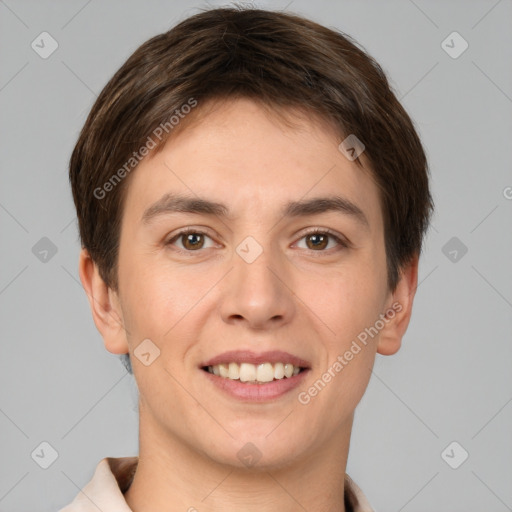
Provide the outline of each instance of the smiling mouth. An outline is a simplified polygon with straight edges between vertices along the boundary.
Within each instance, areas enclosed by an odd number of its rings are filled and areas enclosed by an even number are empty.
[[[306,368],[301,367],[288,363],[270,363],[270,362],[259,364],[243,363],[239,364],[234,362],[202,367],[203,370],[218,377],[233,380],[237,380],[243,383],[254,384],[263,384],[277,380],[287,379],[293,377],[306,370]]]

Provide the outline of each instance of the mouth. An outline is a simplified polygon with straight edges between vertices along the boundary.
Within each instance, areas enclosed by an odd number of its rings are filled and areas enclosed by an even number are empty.
[[[258,364],[254,364],[246,362],[239,363],[235,362],[204,366],[200,369],[221,378],[233,380],[249,384],[265,384],[274,381],[291,378],[308,369],[291,363],[278,362],[274,363],[266,362]]]
[[[301,385],[311,369],[311,364],[306,360],[283,351],[270,351],[262,353],[255,353],[250,350],[237,350],[223,353],[200,364],[199,369],[206,375],[207,380],[223,393],[244,402],[263,402],[274,401],[286,396],[294,389]]]

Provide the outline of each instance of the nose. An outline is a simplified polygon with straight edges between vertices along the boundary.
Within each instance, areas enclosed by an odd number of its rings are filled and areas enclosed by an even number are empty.
[[[256,330],[274,329],[290,322],[295,312],[293,285],[290,281],[290,274],[286,269],[284,258],[279,256],[278,252],[260,246],[262,250],[253,261],[250,251],[256,249],[249,246],[249,250],[244,253],[244,249],[248,248],[242,244],[238,251],[233,254],[233,263],[234,267],[223,284],[221,311],[223,319],[226,323],[236,323],[245,324],[250,328]]]

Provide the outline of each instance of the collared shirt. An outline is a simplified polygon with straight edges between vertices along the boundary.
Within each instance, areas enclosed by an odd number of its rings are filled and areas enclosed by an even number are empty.
[[[98,464],[92,479],[77,495],[69,505],[59,510],[58,512],[97,512],[101,510],[105,512],[133,512],[125,501],[124,494],[131,485],[138,463],[138,457],[108,457],[101,460]],[[361,490],[349,476],[345,474],[345,496],[344,494],[346,512],[374,512]]]

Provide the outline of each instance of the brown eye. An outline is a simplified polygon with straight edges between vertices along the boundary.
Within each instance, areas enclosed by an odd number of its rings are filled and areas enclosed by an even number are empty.
[[[309,239],[310,243],[307,242],[308,248],[313,249],[323,249],[327,246],[330,236],[325,234],[316,233],[306,235],[306,240]]]
[[[185,234],[180,235],[183,241],[183,245],[186,249],[190,249],[194,250],[202,247],[204,243],[203,235],[198,233],[191,233]]]
[[[306,239],[306,248],[313,252],[331,252],[331,248],[335,251],[343,248],[347,248],[350,246],[343,239],[327,229],[316,229],[304,235],[301,240]],[[336,242],[335,246],[333,247],[328,247],[329,243],[332,240]],[[338,247],[336,249],[336,243]]]
[[[205,240],[210,238],[207,234],[201,231],[195,230],[186,230],[180,232],[167,242],[166,245],[174,245],[177,241],[181,242],[181,248],[179,245],[176,249],[186,252],[194,252],[199,250],[205,248]]]

